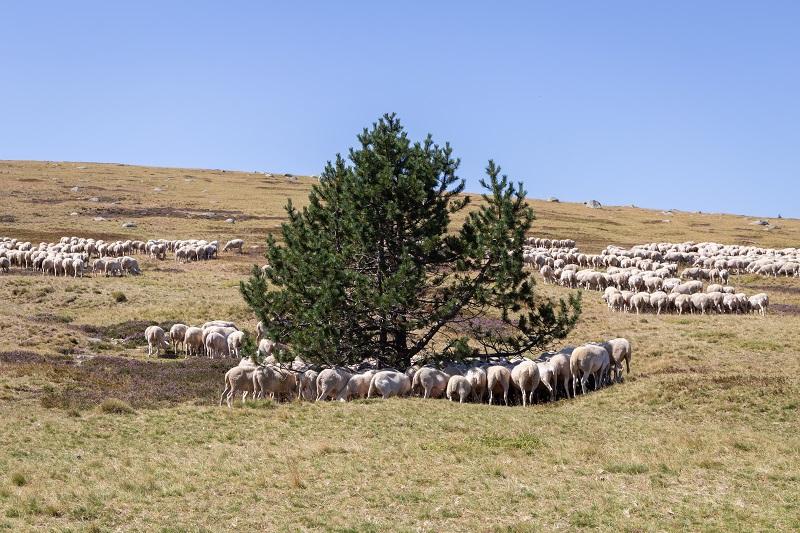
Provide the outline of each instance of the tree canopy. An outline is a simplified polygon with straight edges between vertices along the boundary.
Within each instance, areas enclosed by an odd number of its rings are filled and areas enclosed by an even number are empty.
[[[339,154],[326,168],[310,192],[308,205],[299,210],[289,202],[286,208],[289,220],[282,225],[280,241],[268,235],[266,256],[269,268],[254,268],[249,280],[241,282],[241,295],[263,323],[269,337],[290,345],[293,353],[310,362],[332,365],[350,364],[375,357],[384,365],[405,369],[413,359],[462,358],[468,355],[499,356],[522,355],[566,336],[581,315],[579,294],[556,301],[536,298],[533,278],[523,270],[523,244],[535,218],[521,183],[513,184],[490,159],[481,183],[485,191],[477,205],[470,206],[470,197],[463,194],[464,182],[456,174],[459,164],[448,143],[439,147],[429,134],[422,142],[412,142],[395,114],[387,114],[358,136],[358,147],[350,149],[347,161]],[[454,218],[463,222],[455,228]]]

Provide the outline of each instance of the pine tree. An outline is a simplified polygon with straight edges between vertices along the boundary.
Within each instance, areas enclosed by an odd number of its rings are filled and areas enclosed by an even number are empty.
[[[386,115],[358,136],[359,147],[349,151],[349,163],[340,156],[328,163],[302,211],[287,204],[288,221],[281,227],[282,243],[270,235],[267,242],[268,270],[254,268],[251,277],[240,285],[244,299],[264,323],[269,336],[292,346],[292,353],[308,361],[340,366],[376,356],[382,364],[405,369],[415,356],[459,358],[476,352],[482,355],[521,355],[565,337],[575,324],[581,311],[578,295],[558,302],[536,300],[531,277],[523,271],[522,245],[534,219],[521,184],[514,186],[491,160],[481,184],[486,190],[478,207],[469,210],[469,197],[462,194],[465,183],[455,175],[459,165],[448,143],[439,147],[430,137],[412,144],[395,114]],[[461,228],[451,228],[452,216],[463,211],[467,214]]]

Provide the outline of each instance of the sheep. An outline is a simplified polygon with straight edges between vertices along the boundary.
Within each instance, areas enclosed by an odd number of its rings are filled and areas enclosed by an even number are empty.
[[[217,356],[224,357],[228,355],[228,347],[225,336],[217,332],[211,332],[205,339],[204,344],[207,356],[212,359]]]
[[[662,311],[667,311],[669,301],[668,296],[665,292],[661,291],[654,291],[650,296],[650,303],[651,307],[655,309],[657,315],[660,315]]]
[[[104,272],[106,277],[111,276],[121,276],[122,274],[121,265],[119,260],[107,260],[104,265]]]
[[[642,311],[647,309],[650,304],[650,294],[646,292],[638,292],[631,297],[630,304],[632,308],[636,310],[637,316]]]
[[[622,381],[622,362],[624,359],[626,366],[626,373],[630,373],[631,351],[631,346],[629,341],[624,338],[615,338],[606,341],[601,345],[605,348],[609,355],[616,383]]]
[[[750,309],[754,310],[763,316],[766,315],[769,304],[769,299],[767,294],[763,293],[759,293],[750,297],[748,300]]]
[[[341,401],[366,398],[368,394],[371,381],[376,372],[373,370],[368,370],[362,373],[353,374],[348,381],[344,392],[340,397]]]
[[[575,348],[570,358],[570,371],[572,376],[573,386],[573,390],[576,392],[579,379],[580,381],[582,393],[586,395],[586,386],[589,375],[593,375],[595,382],[595,390],[599,388],[602,384],[601,376],[604,374],[604,365],[606,369],[609,364],[609,355],[604,347],[597,345],[588,344]]]
[[[367,396],[369,399],[375,395],[380,395],[383,399],[387,399],[393,396],[405,396],[410,392],[412,383],[406,374],[395,371],[386,370],[378,372],[373,376],[370,385]]]
[[[232,368],[226,372],[224,379],[225,387],[219,401],[220,407],[225,399],[226,400],[228,408],[232,408],[232,403],[236,392],[243,391],[243,396],[242,400],[244,401],[248,392],[254,392],[254,385],[253,376],[258,368],[253,365],[246,366],[240,365]]]
[[[432,368],[424,367],[416,372],[412,383],[412,390],[417,391],[422,390],[423,394],[423,398],[438,398],[444,395],[446,391],[448,381],[450,376],[442,371]]]
[[[264,323],[261,321],[259,321],[256,326],[256,342],[259,343],[265,335],[266,331]]]
[[[203,337],[203,330],[196,327],[188,327],[184,336],[184,344],[186,351],[187,357],[190,355],[199,355],[204,352],[205,347]]]
[[[487,377],[486,372],[483,368],[477,367],[472,367],[466,371],[465,376],[470,383],[473,399],[481,404],[483,401],[487,386]]]
[[[235,330],[239,329],[234,322],[228,321],[216,320],[212,320],[214,321],[209,321],[200,326],[201,329],[207,329],[212,327],[216,327],[231,328]]]
[[[298,388],[297,376],[289,370],[269,365],[262,365],[257,368],[252,377],[254,398],[263,399],[268,392],[272,400],[291,400],[297,392]]]
[[[145,329],[144,335],[148,345],[148,358],[154,354],[158,357],[159,353],[162,348],[166,350],[169,348],[169,344],[166,339],[164,330],[158,326],[150,326]]]
[[[457,398],[460,403],[464,403],[472,393],[472,390],[470,382],[467,378],[461,375],[452,375],[448,381],[446,389],[446,395],[448,400],[452,402]]]
[[[137,260],[131,257],[125,256],[119,259],[120,263],[121,271],[128,274],[135,275],[142,274]]]
[[[549,361],[537,361],[538,372],[540,379],[540,383],[548,392],[550,401],[555,401],[555,385],[553,367]]]
[[[10,260],[6,257],[0,257],[0,271],[5,272],[3,273],[8,273],[10,269]]]
[[[244,341],[245,337],[244,332],[240,331],[234,331],[228,335],[227,340],[226,338],[229,354],[233,357],[239,357],[239,351]]]
[[[692,308],[691,295],[687,294],[678,294],[675,299],[675,307],[679,315],[681,315],[685,312],[691,312]]]
[[[352,374],[346,370],[339,368],[325,369],[320,372],[317,378],[317,387],[318,395],[315,401],[321,401],[331,399],[337,399],[345,392],[347,384]]]
[[[223,247],[222,251],[226,251],[230,249],[232,251],[237,249],[241,255],[243,252],[244,241],[241,239],[234,239],[227,242]]]
[[[266,339],[262,338],[258,345],[257,351],[260,357],[266,358],[272,356],[274,359],[273,352],[275,352],[282,359],[284,353],[288,352],[288,346],[284,344],[276,342],[270,339]]]
[[[315,401],[317,397],[317,378],[319,374],[317,371],[309,369],[299,375],[298,391],[298,395],[301,399],[309,401]]]
[[[554,395],[557,399],[558,393],[558,385],[560,379],[563,384],[567,398],[570,398],[570,388],[569,386],[571,378],[570,363],[569,363],[571,355],[563,352],[559,352],[550,358],[549,364],[551,365],[553,388]]]
[[[495,365],[490,367],[486,370],[487,378],[487,388],[489,392],[489,405],[493,403],[494,393],[502,393],[504,402],[507,407],[508,403],[508,394],[511,378],[511,373],[508,368],[499,365]]]
[[[703,314],[704,314],[711,309],[711,301],[708,294],[704,293],[695,293],[691,295],[691,302],[693,307],[693,311],[696,310]]]
[[[525,360],[514,367],[511,371],[511,379],[513,383],[521,392],[523,407],[533,402],[533,394],[540,381],[538,366],[534,361],[529,360]]]
[[[176,323],[170,328],[169,333],[169,338],[172,343],[174,352],[178,354],[179,347],[185,351],[188,358],[188,353],[186,350],[185,338],[188,327],[186,324]]]
[[[709,284],[706,288],[705,292],[708,293],[719,292],[723,292],[723,286],[719,284]]]
[[[79,258],[74,258],[71,266],[73,273],[74,277],[83,277],[85,266],[83,260]]]

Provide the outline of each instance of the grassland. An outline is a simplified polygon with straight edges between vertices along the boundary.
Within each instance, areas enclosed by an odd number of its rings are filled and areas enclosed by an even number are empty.
[[[141,338],[142,324],[229,318],[253,328],[254,322],[237,293],[238,280],[262,259],[264,235],[278,229],[287,198],[302,206],[313,178],[189,169],[168,169],[84,163],[0,162],[0,234],[38,241],[73,235],[114,238],[245,238],[247,254],[187,265],[143,259],[143,277],[118,279],[56,279],[18,272],[0,276],[0,529],[204,531],[225,529],[370,531],[395,530],[439,531],[588,529],[615,530],[797,530],[800,526],[800,361],[800,282],[739,275],[732,283],[749,291],[768,291],[775,311],[767,316],[636,316],[607,313],[595,293],[584,294],[584,318],[565,344],[613,336],[628,336],[634,347],[632,371],[625,383],[578,399],[522,409],[415,400],[289,405],[253,404],[232,411],[215,407],[227,362],[200,360],[145,360]],[[583,250],[596,251],[608,244],[691,239],[781,247],[800,244],[800,220],[770,220],[778,228],[767,230],[749,224],[752,218],[614,207],[592,210],[582,205],[534,201],[536,235],[575,238]],[[102,403],[118,397],[134,408],[130,414]],[[542,295],[563,296],[561,287],[539,286]],[[125,293],[127,302],[115,302],[114,291]]]

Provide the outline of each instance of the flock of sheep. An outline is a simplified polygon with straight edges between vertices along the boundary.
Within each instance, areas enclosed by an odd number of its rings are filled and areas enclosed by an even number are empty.
[[[363,398],[417,395],[427,399],[444,397],[462,403],[467,401],[510,404],[516,402],[526,406],[538,398],[553,401],[560,396],[573,397],[578,389],[585,394],[590,386],[594,389],[622,381],[622,362],[630,372],[631,343],[623,338],[566,348],[556,353],[545,353],[535,360],[518,357],[513,359],[494,358],[490,361],[475,360],[469,363],[451,363],[440,369],[429,366],[413,366],[402,373],[395,369],[379,368],[374,360],[349,367],[322,368],[309,365],[297,357],[289,364],[280,363],[275,354],[289,347],[261,337],[264,329],[258,324],[258,355],[263,364],[256,364],[247,356],[225,374],[225,389],[220,399],[230,407],[237,393],[242,393],[244,399],[250,394],[257,399],[290,400],[298,398],[310,401],[337,400],[346,401]],[[195,327],[177,323],[167,331],[158,326],[147,327],[144,334],[148,344],[148,357],[170,348],[187,356],[204,354],[209,357],[239,357],[245,334],[233,322],[216,320]]]
[[[656,243],[634,246],[630,250],[611,245],[598,254],[584,254],[574,247],[574,241],[529,239],[523,251],[524,261],[538,268],[545,283],[557,283],[565,287],[604,291],[602,298],[613,311],[647,312],[708,313],[767,313],[770,298],[764,293],[748,296],[727,285],[730,275],[747,272],[765,275],[798,275],[800,266],[797,249],[791,248],[780,250],[711,243]],[[710,282],[704,291],[703,281]]]
[[[257,365],[247,358],[226,373],[224,390],[220,398],[220,405],[225,401],[230,408],[237,393],[241,392],[244,400],[250,392],[256,400],[268,396],[278,401],[298,398],[309,401],[337,400],[341,401],[377,397],[386,398],[415,395],[424,398],[443,398],[459,402],[496,403],[530,405],[537,399],[555,401],[559,396],[574,397],[578,390],[585,394],[591,388],[596,389],[622,380],[622,361],[630,371],[631,349],[629,341],[620,338],[544,354],[535,360],[522,358],[449,364],[440,369],[432,366],[413,366],[403,372],[396,369],[375,367],[373,361],[350,367],[314,368],[297,358],[288,366],[281,365],[269,354],[264,365]],[[279,344],[263,339],[259,345],[271,352]]]
[[[161,239],[144,241],[134,240],[107,242],[90,238],[62,237],[58,243],[41,243],[34,245],[30,242],[7,237],[0,237],[0,272],[9,273],[11,267],[37,271],[45,275],[82,277],[86,274],[111,276],[134,275],[142,274],[139,263],[132,255],[145,254],[155,259],[164,260],[168,252],[174,252],[176,262],[182,262],[212,259],[217,257],[219,242],[193,239],[187,240],[167,240]],[[233,239],[225,244],[221,251],[236,250],[243,254],[243,239]]]

